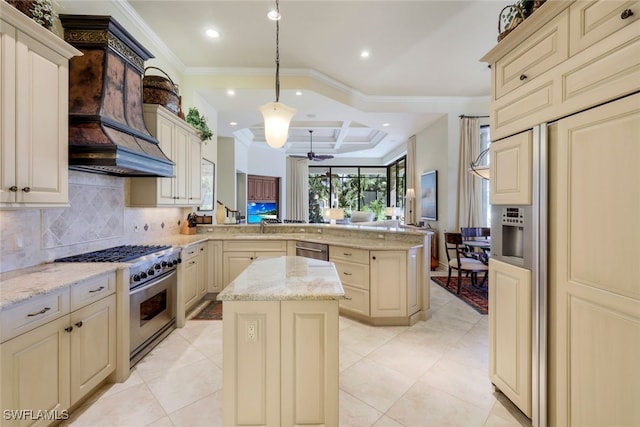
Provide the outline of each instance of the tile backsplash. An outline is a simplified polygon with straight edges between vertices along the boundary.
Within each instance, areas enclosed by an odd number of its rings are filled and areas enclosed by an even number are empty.
[[[0,272],[4,272],[48,262],[60,257],[96,250],[123,244],[135,244],[151,242],[172,235],[179,234],[179,222],[183,221],[191,209],[177,208],[132,208],[126,207],[128,196],[128,179],[74,171],[69,171],[69,183],[70,205],[68,208],[0,210]]]

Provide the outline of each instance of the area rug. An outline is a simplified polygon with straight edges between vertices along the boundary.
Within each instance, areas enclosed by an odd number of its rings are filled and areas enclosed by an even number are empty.
[[[457,288],[457,277],[452,276],[448,287],[447,284],[447,276],[432,276],[431,280],[456,296],[472,307],[481,314],[488,314],[488,283],[481,287],[477,287],[473,285],[470,277],[462,277],[462,284],[460,294],[459,296],[456,292]],[[479,280],[481,281],[483,275],[480,275]]]
[[[201,309],[199,313],[192,317],[192,320],[222,320],[222,301],[209,301],[206,306]]]

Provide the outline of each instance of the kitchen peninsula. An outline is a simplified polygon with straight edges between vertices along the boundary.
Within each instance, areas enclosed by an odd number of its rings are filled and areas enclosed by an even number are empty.
[[[344,292],[334,264],[324,261],[294,256],[284,256],[275,258],[257,259],[218,295],[218,299],[223,301],[224,322],[223,327],[223,339],[224,425],[233,426],[242,425],[289,426],[305,424],[338,426],[338,300],[344,297]]]
[[[346,298],[340,301],[340,314],[369,324],[382,326],[411,325],[420,320],[431,318],[429,287],[430,276],[429,268],[424,268],[430,258],[430,240],[432,232],[405,228],[316,224],[274,224],[261,227],[257,225],[210,225],[198,227],[198,235],[181,236],[181,246],[186,249],[186,241],[191,242],[192,247],[203,244],[197,251],[206,262],[205,284],[197,288],[206,288],[206,294],[219,293],[256,259],[268,257],[297,256],[296,246],[300,243],[309,242],[324,245],[328,248],[328,260],[334,263],[344,288]],[[178,326],[182,325],[181,316],[194,305],[185,304],[185,310],[178,310]],[[186,291],[185,301],[192,300],[197,291]]]

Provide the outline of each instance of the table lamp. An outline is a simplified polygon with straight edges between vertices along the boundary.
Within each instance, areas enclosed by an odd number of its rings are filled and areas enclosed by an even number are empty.
[[[330,223],[331,225],[335,225],[336,224],[336,220],[340,220],[344,219],[344,210],[340,208],[328,208],[324,210],[323,214],[324,218],[326,218],[330,219]]]

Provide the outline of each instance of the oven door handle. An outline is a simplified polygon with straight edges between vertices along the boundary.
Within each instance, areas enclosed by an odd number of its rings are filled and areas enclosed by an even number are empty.
[[[159,277],[153,280],[148,282],[142,286],[135,288],[131,290],[129,295],[132,296],[149,288],[155,285],[159,282],[170,278],[177,273],[176,272],[175,270],[167,274]]]

